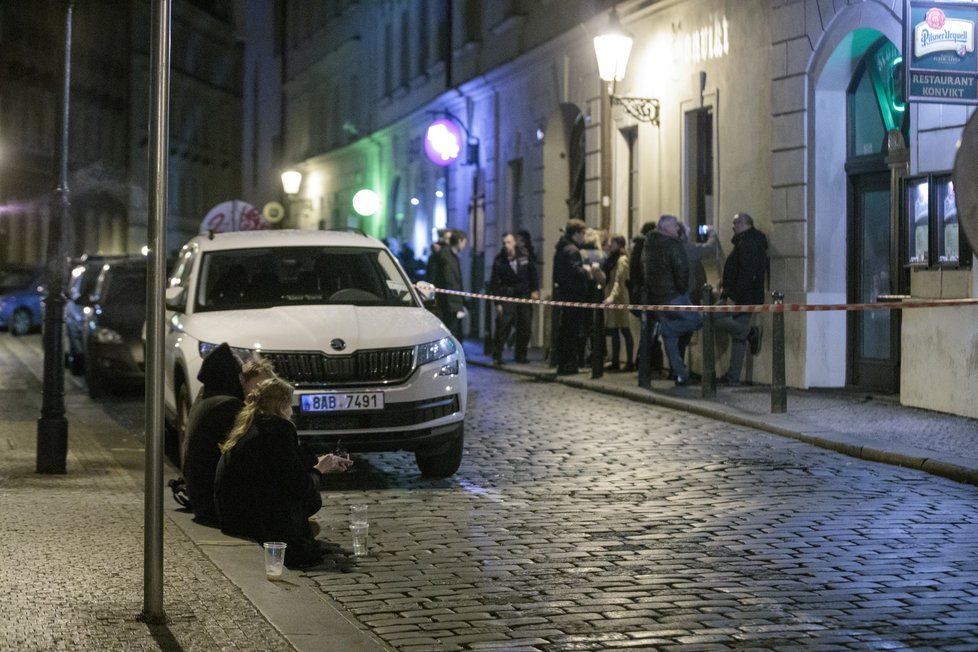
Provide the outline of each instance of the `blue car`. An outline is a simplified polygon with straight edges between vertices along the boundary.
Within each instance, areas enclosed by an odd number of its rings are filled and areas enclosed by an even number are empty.
[[[23,335],[41,327],[43,315],[42,300],[45,295],[43,268],[27,266],[7,266],[0,269],[0,330],[8,330],[14,335]]]

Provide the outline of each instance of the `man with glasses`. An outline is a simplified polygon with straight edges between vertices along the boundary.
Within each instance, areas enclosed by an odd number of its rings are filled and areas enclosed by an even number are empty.
[[[725,261],[720,289],[720,304],[752,305],[763,304],[765,277],[768,268],[767,237],[754,227],[753,219],[749,214],[741,212],[735,215],[733,221],[733,250]],[[719,314],[714,324],[716,331],[729,333],[731,339],[730,362],[727,372],[717,379],[719,383],[733,385],[739,384],[748,342],[753,356],[759,354],[761,343],[761,331],[751,325],[752,312]]]

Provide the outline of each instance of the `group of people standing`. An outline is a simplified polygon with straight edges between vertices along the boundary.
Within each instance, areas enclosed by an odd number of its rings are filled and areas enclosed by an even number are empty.
[[[353,463],[349,458],[331,454],[317,456],[300,446],[295,426],[291,423],[293,387],[277,376],[268,360],[252,359],[242,364],[225,342],[206,354],[197,377],[204,384],[188,415],[182,458],[182,469],[190,506],[198,522],[220,528],[225,534],[252,539],[261,544],[267,541],[281,541],[287,544],[285,562],[290,567],[307,567],[321,562],[326,544],[316,539],[317,527],[309,520],[322,506],[320,481],[323,474],[346,471]]]
[[[628,251],[625,236],[613,235],[603,241],[603,262],[595,262],[584,252],[588,228],[582,220],[571,219],[567,224],[554,254],[554,299],[578,303],[594,303],[593,286],[603,287],[604,304],[697,305],[705,298],[699,296],[704,279],[701,262],[706,253],[715,252],[719,243],[715,232],[709,229],[703,242],[690,237],[685,225],[674,215],[662,215],[657,223],[646,223]],[[639,353],[635,361],[628,311],[621,309],[606,309],[602,337],[611,336],[609,371],[638,371],[638,386],[650,388],[653,373],[664,369],[663,348],[672,380],[680,387],[699,381],[699,375],[688,370],[685,353],[694,332],[703,325],[700,313],[692,311],[639,311]],[[748,213],[738,213],[733,220],[733,249],[725,261],[720,287],[720,303],[741,305],[764,303],[764,284],[768,267],[767,240]],[[755,355],[760,350],[761,330],[751,325],[752,312],[721,313],[715,321],[715,329],[731,336],[730,366],[717,382],[728,384],[739,384],[748,344]],[[554,350],[557,374],[576,374],[582,364],[581,345],[592,309],[561,306]],[[626,355],[624,367],[620,361],[622,339],[625,343]]]
[[[665,214],[656,222],[647,222],[631,243],[621,234],[603,236],[579,219],[569,219],[555,248],[553,259],[553,300],[583,303],[665,305],[697,305],[708,298],[699,296],[705,280],[702,259],[718,251],[718,234],[709,228],[700,242],[675,215]],[[668,361],[669,376],[680,387],[700,380],[686,365],[686,352],[694,332],[702,326],[702,314],[692,311],[634,311],[639,320],[639,345],[636,357],[629,310],[605,309],[601,332],[595,332],[592,309],[562,305],[554,310],[556,323],[551,361],[559,375],[577,373],[587,362],[587,342],[591,341],[591,355],[604,350],[603,339],[611,338],[610,359],[606,368],[612,372],[638,372],[638,385],[649,389],[654,372],[663,372]],[[529,232],[503,233],[499,252],[494,259],[487,291],[493,295],[527,302],[497,301],[494,305],[495,321],[491,353],[495,364],[502,364],[505,346],[512,341],[515,362],[527,362],[533,307],[530,301],[540,297],[540,262],[535,255]],[[725,260],[720,286],[720,303],[747,305],[764,303],[764,285],[768,268],[767,239],[746,212],[733,217],[733,249]],[[761,330],[751,325],[752,312],[719,313],[714,321],[715,329],[731,336],[730,365],[717,381],[726,384],[739,384],[748,345],[755,355],[760,349]],[[467,243],[464,231],[444,231],[440,240],[433,244],[426,277],[439,289],[463,290],[459,255]],[[438,314],[458,340],[462,338],[462,320],[466,313],[462,295],[437,293]]]

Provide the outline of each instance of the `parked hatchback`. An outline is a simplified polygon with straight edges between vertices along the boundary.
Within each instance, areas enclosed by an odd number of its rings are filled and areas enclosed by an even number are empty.
[[[91,313],[93,304],[93,293],[101,271],[106,264],[127,258],[124,256],[85,255],[73,262],[68,284],[67,297],[64,313],[65,353],[65,365],[75,376],[84,373],[85,365],[85,323],[87,316]]]
[[[14,335],[23,335],[41,326],[43,315],[42,299],[45,295],[44,276],[44,268],[32,266],[8,266],[0,269],[0,330],[7,330]]]
[[[142,330],[146,315],[147,265],[143,258],[113,261],[104,263],[92,294],[90,310],[86,311],[84,322],[85,379],[90,397],[97,398],[108,388],[118,388],[142,383],[145,375]]]
[[[427,308],[397,261],[383,243],[361,234],[325,231],[266,231],[215,234],[192,239],[183,249],[166,295],[167,310],[164,397],[167,419],[180,438],[191,401],[201,386],[196,377],[204,354],[225,340],[243,358],[258,353],[272,362],[278,374],[295,386],[294,418],[301,441],[316,451],[330,451],[340,442],[349,452],[412,450],[421,472],[443,478],[456,472],[462,459],[467,387],[465,360],[461,345]]]

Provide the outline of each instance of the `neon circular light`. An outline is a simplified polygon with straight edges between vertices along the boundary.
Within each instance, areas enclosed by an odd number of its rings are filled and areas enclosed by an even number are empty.
[[[374,215],[379,209],[379,199],[377,195],[373,190],[367,189],[360,189],[354,196],[352,201],[353,207],[356,213],[365,217]]]
[[[459,128],[453,121],[446,119],[439,119],[430,124],[427,129],[424,144],[426,154],[431,161],[440,166],[447,166],[454,162],[458,157],[461,150],[461,144],[462,140]]]

